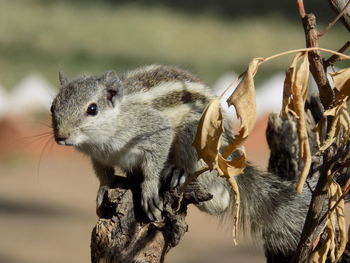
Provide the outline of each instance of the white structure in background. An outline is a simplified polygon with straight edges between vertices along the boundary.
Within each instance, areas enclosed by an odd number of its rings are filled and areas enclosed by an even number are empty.
[[[279,112],[282,106],[283,90],[285,75],[284,73],[277,73],[265,81],[257,87],[256,96],[257,115],[257,119],[258,119],[271,112]]]
[[[221,95],[223,91],[224,92],[226,88],[228,88],[230,84],[235,83],[233,84],[238,84],[237,79],[238,79],[238,75],[234,73],[227,73],[223,75],[215,82],[213,89],[214,87],[214,91],[215,95]],[[237,85],[232,85],[235,86]]]
[[[7,103],[7,108],[12,109],[7,111],[7,114],[16,115],[21,115],[38,111],[47,111],[50,107],[50,106],[55,94],[55,90],[53,88],[44,78],[37,74],[30,74],[23,79],[17,84],[9,95]]]
[[[283,87],[285,75],[284,73],[279,73],[274,75],[257,87],[256,96],[257,118],[258,119],[263,116],[267,113],[281,110],[282,104]],[[233,83],[232,87],[229,88],[223,97],[222,102],[223,110],[235,118],[236,116],[234,107],[228,108],[226,103],[224,103],[236,87],[238,83],[237,79],[237,75],[229,73],[222,76],[214,85],[214,93],[217,95],[221,95],[230,84]]]
[[[257,118],[261,117],[270,112],[279,112],[282,107],[283,89],[284,85],[285,73],[280,72],[274,75],[257,87],[256,97],[257,101]],[[311,74],[310,73],[309,80],[309,94],[318,93],[318,89],[316,84]],[[329,74],[327,74],[328,79],[331,85],[333,85],[333,81]]]
[[[30,74],[22,79],[14,88],[11,93],[7,93],[5,89],[0,85],[0,118],[9,115],[20,115],[37,111],[48,111],[56,92],[50,83],[49,83],[41,76],[37,74]],[[257,117],[258,119],[268,113],[280,111],[282,106],[283,86],[285,75],[284,73],[277,73],[258,86],[256,94],[257,106]],[[236,119],[236,115],[234,107],[228,108],[225,102],[229,96],[234,90],[238,83],[237,78],[239,77],[234,73],[227,73],[220,77],[214,85],[214,91],[215,95],[220,95],[233,83],[232,87],[230,87],[224,95],[222,101],[223,110]],[[314,81],[310,75],[310,89],[314,92],[318,92]]]
[[[234,106],[228,107],[226,101],[230,95],[231,95],[238,83],[237,78],[238,80],[238,76],[234,73],[226,73],[218,79],[214,85],[213,90],[215,95],[219,96],[220,95],[227,89],[221,100],[221,104],[223,111],[227,116],[231,116],[232,117],[232,121],[236,122],[237,120],[236,112]],[[233,85],[230,87],[228,86]]]

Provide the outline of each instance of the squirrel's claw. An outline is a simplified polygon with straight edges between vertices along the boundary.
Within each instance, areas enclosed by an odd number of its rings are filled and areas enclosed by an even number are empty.
[[[141,203],[142,206],[149,219],[152,221],[161,221],[162,217],[162,212],[163,204],[162,200],[161,202],[157,196],[156,198],[152,198],[147,201],[148,200],[142,200]]]
[[[177,187],[183,185],[186,180],[188,176],[188,174],[181,169],[177,169],[176,168],[172,169],[172,174],[170,175],[171,177],[170,188],[173,189]]]
[[[147,188],[142,188],[142,193],[141,204],[144,211],[147,215],[150,220],[153,221],[161,221],[162,217],[163,205],[163,200],[159,197],[158,187],[148,187],[150,186],[149,184]]]

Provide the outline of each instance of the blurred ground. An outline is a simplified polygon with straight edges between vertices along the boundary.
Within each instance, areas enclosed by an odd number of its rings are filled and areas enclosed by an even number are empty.
[[[86,160],[74,157],[74,161],[67,159],[57,158],[53,160],[43,159],[38,176],[37,171],[37,164],[33,163],[21,168],[1,167],[0,206],[0,262],[4,263],[19,262],[37,263],[52,262],[89,262],[89,249],[90,233],[97,219],[94,213],[94,199],[97,183]],[[247,246],[246,242],[241,243],[237,248],[233,246],[230,236],[230,231],[225,231],[226,227],[220,226],[216,220],[202,214],[195,209],[191,209],[188,219],[189,231],[178,247],[169,254],[166,262],[221,262],[263,262],[261,250]]]

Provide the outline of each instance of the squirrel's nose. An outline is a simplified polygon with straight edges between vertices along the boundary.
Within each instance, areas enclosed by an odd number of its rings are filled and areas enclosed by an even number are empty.
[[[66,130],[68,129],[60,128],[58,128],[54,130],[54,134],[55,140],[58,144],[63,145],[65,145],[67,140],[69,139],[70,135],[70,131]]]

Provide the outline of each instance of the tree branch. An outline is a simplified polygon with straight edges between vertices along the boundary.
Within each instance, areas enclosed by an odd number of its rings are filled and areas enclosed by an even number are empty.
[[[317,35],[320,37],[327,33],[331,27],[333,27],[339,19],[343,17],[346,12],[348,7],[349,7],[350,3],[350,0],[347,3],[339,13],[335,19],[320,33]]]
[[[163,262],[166,254],[169,250],[177,245],[182,237],[187,231],[188,226],[185,221],[187,210],[187,205],[191,203],[197,204],[211,199],[212,195],[197,185],[195,181],[189,184],[184,194],[182,205],[177,213],[175,210],[178,203],[179,194],[177,189],[165,192],[164,197],[165,205],[163,213],[164,221],[157,223],[150,223],[143,212],[140,203],[140,191],[139,184],[129,181],[124,177],[118,176],[118,183],[117,188],[108,190],[104,197],[103,203],[99,212],[100,217],[92,232],[91,241],[91,259],[93,263],[97,262],[114,263],[129,263],[140,262],[159,263]]]
[[[328,160],[332,159],[332,155],[329,149],[323,153],[323,163],[321,166],[319,179],[315,189],[312,194],[312,198],[305,222],[300,240],[292,262],[307,262],[312,251],[314,242],[317,235],[314,234],[315,230],[319,224],[324,203],[327,196],[327,171],[330,169]],[[328,81],[326,74],[326,68],[324,67],[320,53],[316,51],[309,52],[310,70],[317,84],[322,104],[325,109],[328,109],[332,107],[334,102],[334,93]],[[307,47],[314,47],[318,46],[318,33],[316,25],[316,17],[312,14],[307,14],[302,18],[302,22],[304,29]],[[327,118],[327,128],[330,127],[331,118]]]
[[[330,57],[323,63],[325,68],[327,68],[332,65],[336,62],[342,60],[342,58],[338,55],[333,55]],[[347,41],[338,51],[339,53],[343,53],[348,49],[350,45],[350,41]]]
[[[329,3],[335,12],[338,14],[342,13],[343,10],[346,5],[347,5],[348,1],[349,0],[328,0]],[[350,8],[347,8],[341,18],[341,20],[344,26],[350,31]]]
[[[327,109],[332,107],[334,99],[334,93],[331,87],[327,78],[326,73],[319,50],[309,51],[310,70],[315,81],[318,87],[319,92],[321,101],[323,106]],[[305,35],[307,48],[318,47],[318,34],[316,22],[316,18],[314,14],[306,14],[302,19]]]

